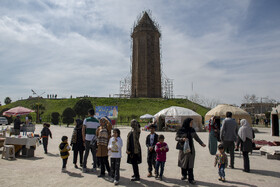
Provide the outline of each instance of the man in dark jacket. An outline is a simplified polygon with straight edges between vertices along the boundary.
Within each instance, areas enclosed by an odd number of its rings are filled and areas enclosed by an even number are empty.
[[[21,124],[20,115],[17,115],[15,120],[14,121],[14,129],[15,135],[20,135],[20,126]]]
[[[148,149],[147,153],[148,171],[149,172],[147,177],[152,177],[152,174],[153,166],[155,170],[156,156],[155,146],[158,141],[158,136],[155,132],[155,125],[151,124],[149,127],[151,133],[146,137],[146,145]]]
[[[228,149],[230,154],[230,167],[233,168],[234,168],[234,155],[235,141],[237,141],[237,138],[238,126],[235,120],[233,119],[232,118],[232,114],[231,112],[227,112],[226,115],[226,119],[223,121],[220,133],[220,137],[223,144],[225,150]]]

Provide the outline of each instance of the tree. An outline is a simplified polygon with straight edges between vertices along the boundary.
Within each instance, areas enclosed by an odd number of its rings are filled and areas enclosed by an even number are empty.
[[[51,114],[51,121],[54,125],[58,125],[59,124],[59,120],[60,114],[58,112],[54,112],[52,113]]]
[[[87,117],[88,111],[89,109],[93,108],[93,106],[90,100],[86,98],[83,98],[76,102],[75,106],[73,108],[76,114],[83,119],[83,117],[84,119],[86,115]]]
[[[44,113],[45,107],[42,103],[36,103],[32,105],[31,106],[31,107],[34,111],[35,109],[35,111],[37,115],[36,114],[37,118],[36,121],[38,124],[40,120],[40,116]]]
[[[250,103],[251,102],[250,97],[252,97],[248,94],[246,94],[245,96],[244,94],[243,101],[245,103]]]
[[[62,118],[63,123],[66,123],[67,125],[67,127],[74,122],[74,118],[76,115],[75,111],[71,108],[69,107],[64,110],[62,115],[63,119]]]
[[[6,97],[4,101],[4,102],[6,105],[11,103],[13,101],[9,98],[11,97]]]
[[[254,94],[253,93],[250,97],[251,104],[252,103],[257,103],[258,101],[258,97]]]

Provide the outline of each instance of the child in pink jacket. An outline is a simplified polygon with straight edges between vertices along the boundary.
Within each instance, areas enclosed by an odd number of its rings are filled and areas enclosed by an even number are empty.
[[[156,165],[156,177],[154,178],[162,180],[163,173],[164,171],[164,167],[166,160],[166,152],[170,151],[169,150],[167,143],[164,142],[164,138],[165,139],[163,135],[159,135],[159,139],[158,137],[159,142],[156,144],[155,149],[157,154]],[[161,167],[160,175],[159,173],[159,167]]]

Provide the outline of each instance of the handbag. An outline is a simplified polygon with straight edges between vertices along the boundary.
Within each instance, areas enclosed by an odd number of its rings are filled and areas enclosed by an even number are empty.
[[[93,138],[90,142],[90,147],[95,147],[97,142],[97,136],[95,134]]]

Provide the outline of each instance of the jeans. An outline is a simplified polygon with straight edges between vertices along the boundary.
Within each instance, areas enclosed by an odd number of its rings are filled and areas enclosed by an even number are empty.
[[[47,153],[48,139],[49,138],[43,138],[43,144],[45,153]]]
[[[164,176],[163,175],[164,170],[165,162],[161,161],[156,161],[156,173],[159,174],[160,177]],[[159,172],[159,167],[161,168],[160,171],[160,175]]]
[[[156,152],[154,151],[150,152],[148,149],[149,152],[148,153],[147,163],[148,161],[148,172],[151,173],[153,169],[153,167],[156,168]]]
[[[68,158],[64,159],[62,159],[63,163],[62,169],[63,167],[63,169],[66,168]]]
[[[73,164],[77,165],[75,164],[77,164],[78,153],[79,153],[80,159],[80,164],[83,164],[83,152],[85,151],[81,150],[78,150],[80,151],[74,151],[73,160]]]
[[[110,168],[108,160],[108,156],[104,157],[97,157],[100,159],[101,169],[101,175],[105,175],[105,166],[107,170],[110,175]]]
[[[231,167],[234,167],[234,151],[235,145],[233,141],[223,141],[224,149],[224,150],[228,149],[230,154],[230,163]]]
[[[114,180],[119,181],[120,177],[120,168],[121,158],[111,158],[111,176]]]
[[[247,151],[243,151],[243,155],[244,167],[244,171],[245,171],[249,172],[250,170],[249,156]]]
[[[219,168],[218,172],[220,177],[224,178],[225,176],[225,164],[219,164],[218,167]]]
[[[96,146],[92,147],[90,145],[90,141],[87,141],[86,139],[85,144],[85,153],[84,157],[83,168],[88,168],[86,167],[87,163],[87,159],[89,154],[89,150],[91,150],[92,155],[93,159],[93,168],[96,168],[97,159],[96,158]]]

